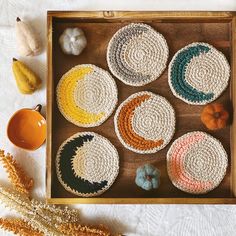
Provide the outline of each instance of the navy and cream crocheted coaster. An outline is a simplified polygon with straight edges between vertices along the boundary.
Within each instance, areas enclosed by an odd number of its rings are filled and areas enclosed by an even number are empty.
[[[98,134],[91,132],[81,132],[72,136],[61,145],[58,151],[56,159],[56,170],[58,178],[60,182],[66,190],[79,196],[86,197],[90,197],[99,195],[105,192],[114,182],[119,172],[119,158],[117,150],[110,142],[110,141]]]

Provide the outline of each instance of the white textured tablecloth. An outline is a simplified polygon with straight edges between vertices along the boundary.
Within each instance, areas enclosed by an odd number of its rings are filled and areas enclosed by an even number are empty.
[[[42,199],[45,195],[45,145],[38,150],[32,153],[23,151],[15,148],[8,140],[6,136],[6,128],[8,120],[13,113],[17,110],[24,107],[33,107],[39,103],[45,105],[46,101],[45,83],[46,77],[46,58],[45,47],[42,55],[32,58],[19,58],[15,41],[14,23],[17,16],[30,21],[39,33],[45,46],[46,41],[46,12],[48,9],[59,10],[236,10],[236,0],[144,0],[121,0],[117,1],[113,0],[108,1],[104,0],[97,1],[93,0],[0,0],[0,147],[13,154],[31,177],[35,178],[35,186],[34,195]],[[228,205],[160,205],[81,205],[77,207],[81,210],[82,218],[91,223],[103,223],[108,225],[116,232],[122,232],[130,236],[136,235],[149,236],[165,236],[169,235],[186,236],[205,236],[218,235],[231,236],[236,235],[236,206]],[[40,75],[44,82],[44,86],[41,90],[30,96],[19,95],[12,73],[11,67],[12,57],[21,59],[29,65]],[[9,184],[4,170],[0,166],[0,183]],[[0,206],[0,216],[8,216],[13,213]],[[11,235],[4,232],[0,230],[0,235]]]

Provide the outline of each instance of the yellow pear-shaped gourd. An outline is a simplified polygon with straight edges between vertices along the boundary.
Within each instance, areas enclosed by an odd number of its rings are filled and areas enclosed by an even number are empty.
[[[36,76],[34,72],[29,69],[23,62],[16,60],[18,59],[13,58],[13,63],[12,67],[14,75],[19,91],[24,94],[32,94],[41,84],[41,80]]]

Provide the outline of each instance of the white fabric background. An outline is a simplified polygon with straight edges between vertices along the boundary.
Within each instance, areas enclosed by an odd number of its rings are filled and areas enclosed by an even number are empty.
[[[46,99],[45,87],[46,73],[46,57],[45,48],[43,54],[37,57],[31,58],[20,58],[17,52],[17,47],[15,41],[14,23],[17,16],[30,21],[36,29],[45,45],[46,39],[46,10],[50,9],[57,10],[164,10],[236,10],[236,0],[230,0],[129,0],[110,1],[102,0],[12,0],[0,0],[0,147],[13,154],[21,164],[35,180],[35,189],[33,195],[43,199],[45,192],[45,145],[35,152],[29,153],[15,148],[10,143],[6,137],[6,128],[8,120],[13,113],[17,110],[24,107],[33,107],[39,103],[45,105]],[[216,205],[209,206],[199,205],[81,205],[77,207],[81,210],[82,218],[91,223],[103,223],[107,224],[116,232],[120,231],[130,236],[138,235],[147,236],[165,236],[169,235],[186,236],[205,236],[218,235],[231,236],[236,235],[236,206]],[[14,81],[11,68],[11,64],[12,56],[21,59],[29,65],[40,75],[44,82],[43,88],[31,96],[26,96],[19,94]],[[0,166],[0,183],[8,184],[5,172]],[[8,216],[13,213],[0,206],[0,216]],[[0,230],[0,235],[11,235],[4,232]]]

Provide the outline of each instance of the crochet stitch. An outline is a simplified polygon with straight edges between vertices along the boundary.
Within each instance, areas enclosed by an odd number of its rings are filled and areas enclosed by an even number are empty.
[[[168,72],[168,81],[171,89],[174,95],[189,104],[198,105],[203,105],[209,103],[213,101],[220,96],[222,92],[226,89],[230,76],[230,67],[228,62],[223,53],[222,53],[212,46],[206,43],[197,42],[188,45],[177,52],[172,59],[169,65]]]
[[[148,25],[140,23],[132,23],[117,31],[112,38],[109,43],[107,53],[107,60],[109,68],[114,76],[115,76],[123,82],[128,85],[137,86],[141,86],[149,83],[157,79],[162,73],[166,67],[167,62],[169,53],[168,45],[163,35],[158,32]]]
[[[118,153],[114,146],[105,138],[93,132],[81,132],[72,136],[64,142],[63,142],[58,151],[56,159],[56,169],[58,178],[60,182],[66,190],[79,196],[88,197],[100,195],[108,189],[114,183],[119,171],[119,158]]]
[[[118,137],[121,142],[126,148],[135,152],[143,154],[148,153],[154,153],[164,148],[168,144],[172,137],[174,133],[175,129],[175,115],[174,110],[170,103],[163,97],[147,91],[143,91],[134,94],[129,97],[122,103],[121,103],[116,112],[114,120],[115,130]]]
[[[94,65],[87,64],[83,64],[75,67],[70,70],[62,77],[57,86],[57,99],[58,107],[63,116],[69,121],[80,127],[92,127],[97,126],[103,123],[112,113],[117,103],[118,99],[118,93],[116,85],[114,80],[109,73],[102,69]]]
[[[210,135],[199,131],[190,132],[182,136],[173,142],[167,154],[167,169],[169,177],[173,184],[178,188],[183,191],[194,194],[201,194],[206,193],[214,189],[220,184],[226,173],[228,162],[227,154],[221,143],[216,139]]]

